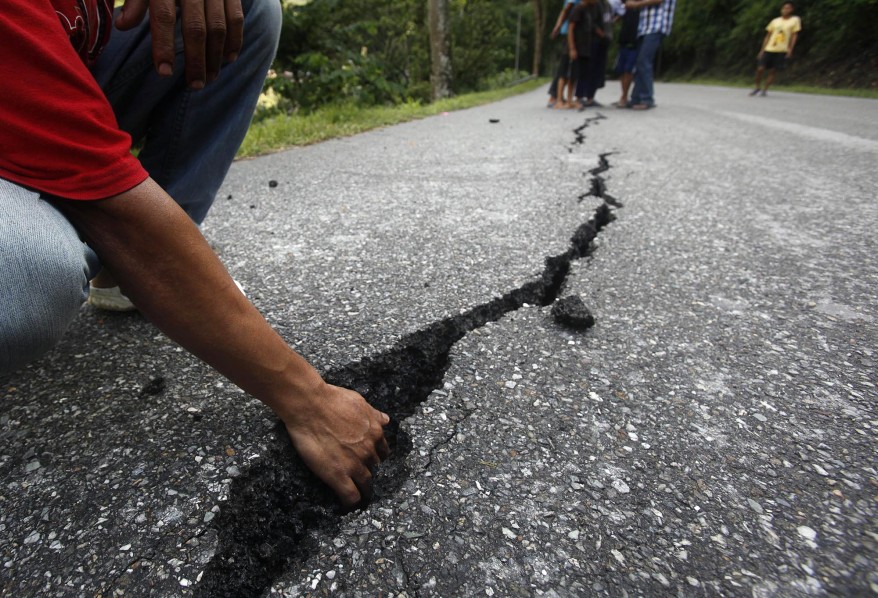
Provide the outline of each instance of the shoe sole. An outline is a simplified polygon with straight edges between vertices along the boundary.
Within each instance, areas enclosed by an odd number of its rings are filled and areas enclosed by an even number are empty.
[[[99,288],[91,286],[89,290],[89,296],[87,302],[94,307],[105,311],[128,312],[136,310],[135,306],[120,290],[118,286],[109,288]]]
[[[101,288],[90,286],[87,302],[94,307],[106,311],[127,312],[137,310],[136,306],[121,292],[118,286],[109,288]],[[233,279],[233,281],[241,293],[246,297],[246,293],[245,289],[237,280]]]

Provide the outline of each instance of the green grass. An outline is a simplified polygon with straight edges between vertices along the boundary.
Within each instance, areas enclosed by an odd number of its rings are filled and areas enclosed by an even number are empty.
[[[832,88],[800,84],[781,84],[772,85],[771,90],[787,92],[824,95],[878,99],[878,90],[851,88]],[[715,86],[749,88],[753,87],[753,80],[736,78],[725,79],[711,78],[671,78],[668,82]]]
[[[238,158],[247,158],[277,151],[289,147],[306,145],[334,138],[348,136],[378,128],[418,119],[442,113],[474,107],[530,91],[547,84],[547,79],[539,78],[508,88],[467,94],[425,105],[412,102],[395,106],[359,107],[352,105],[336,105],[324,107],[305,115],[282,115],[271,117],[253,124],[250,128],[238,153]]]

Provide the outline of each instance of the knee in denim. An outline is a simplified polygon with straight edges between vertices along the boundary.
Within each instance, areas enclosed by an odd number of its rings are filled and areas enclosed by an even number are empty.
[[[12,371],[39,357],[56,345],[78,312],[87,295],[84,286],[87,278],[82,253],[78,253],[62,243],[50,242],[41,245],[33,251],[20,254],[16,262],[16,272],[11,273],[10,283],[1,292],[5,312],[0,315],[0,371]]]
[[[260,48],[270,52],[272,60],[280,37],[282,18],[281,3],[277,0],[250,0],[244,3],[245,18],[244,41],[243,51],[247,51],[248,46]]]

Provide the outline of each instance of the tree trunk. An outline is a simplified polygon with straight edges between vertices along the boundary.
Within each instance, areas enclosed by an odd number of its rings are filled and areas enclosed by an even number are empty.
[[[449,21],[449,0],[428,0],[430,41],[431,49],[431,79],[433,100],[450,97],[452,93],[452,65],[450,53],[451,47]]]
[[[533,63],[532,74],[539,77],[541,65],[545,24],[543,5],[543,0],[533,0],[533,4],[535,24],[534,28],[535,34]]]

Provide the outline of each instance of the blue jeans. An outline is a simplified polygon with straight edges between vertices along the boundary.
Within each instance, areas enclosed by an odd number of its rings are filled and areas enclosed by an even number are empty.
[[[638,38],[638,52],[634,74],[634,88],[630,99],[630,104],[645,104],[651,107],[655,106],[654,91],[654,69],[655,57],[665,35],[661,33],[650,33]]]
[[[109,43],[92,72],[114,109],[120,128],[131,134],[134,144],[144,142],[138,157],[149,174],[189,215],[198,224],[202,223],[246,133],[269,67],[276,53],[281,23],[280,1],[276,0],[244,0],[245,19],[243,51],[234,63],[224,65],[217,80],[201,91],[190,91],[185,84],[183,46],[179,19],[177,25],[177,51],[173,77],[166,79],[158,77],[153,66],[149,25],[146,19],[141,26],[126,32],[114,31]]]
[[[77,232],[61,213],[37,193],[0,178],[0,204],[4,213],[0,219],[0,275],[3,281],[0,285],[0,373],[13,370],[49,350],[60,338],[77,313],[88,295],[88,280],[97,273],[99,266],[97,256],[81,241]]]
[[[139,158],[151,176],[176,200],[196,223],[202,223],[247,131],[266,74],[276,52],[282,19],[279,0],[242,0],[245,16],[243,48],[237,60],[222,67],[218,80],[199,91],[189,91],[185,84],[181,37],[178,24],[177,58],[173,77],[164,80],[154,73],[148,20],[129,32],[116,32],[92,72],[113,107],[119,126],[130,134],[135,143],[143,142]],[[87,297],[88,281],[100,269],[96,254],[81,241],[76,230],[49,201],[32,191],[0,178],[0,205],[3,209],[0,232],[0,372],[11,371],[47,352],[61,337]]]

